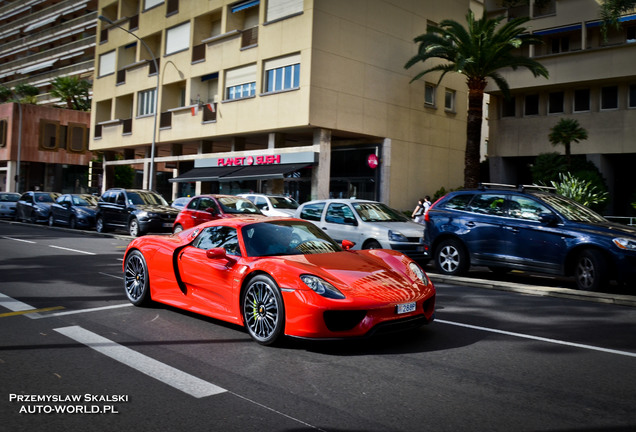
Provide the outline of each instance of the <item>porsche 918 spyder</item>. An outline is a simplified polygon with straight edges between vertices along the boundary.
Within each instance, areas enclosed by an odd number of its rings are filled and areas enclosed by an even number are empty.
[[[312,223],[298,219],[245,217],[212,221],[169,236],[145,236],[132,241],[125,252],[123,268],[126,295],[134,305],[155,301],[243,326],[254,340],[263,345],[272,345],[285,336],[323,339],[369,336],[376,333],[419,327],[433,321],[436,291],[432,283],[416,262],[396,251],[379,249],[350,250],[354,243],[344,240],[341,247]]]

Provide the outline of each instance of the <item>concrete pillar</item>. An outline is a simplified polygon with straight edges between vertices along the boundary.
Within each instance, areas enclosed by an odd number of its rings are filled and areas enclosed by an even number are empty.
[[[331,150],[331,130],[325,129],[314,129],[313,144],[319,146],[318,162],[314,167],[312,175],[311,199],[329,199],[330,170]]]
[[[6,187],[5,192],[9,192],[13,191],[18,192],[18,188],[16,187],[16,183],[15,179],[17,167],[17,162],[9,160],[7,161],[6,176]]]
[[[380,174],[379,178],[380,180],[378,201],[388,204],[390,195],[390,182],[392,141],[390,138],[384,138],[381,149],[381,158],[379,166]]]
[[[102,189],[102,193],[108,189],[114,187],[114,166],[110,165],[103,165],[103,174]],[[111,151],[103,151],[103,162],[111,161],[115,161],[115,152]]]

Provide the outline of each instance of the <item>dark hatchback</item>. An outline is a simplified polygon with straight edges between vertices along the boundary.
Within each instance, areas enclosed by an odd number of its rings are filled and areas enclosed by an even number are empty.
[[[530,272],[574,277],[578,288],[584,290],[599,290],[605,288],[612,278],[620,283],[636,284],[636,228],[611,222],[586,207],[553,192],[547,188],[533,187],[487,187],[478,189],[451,192],[434,203],[426,215],[426,242],[433,254],[435,263],[441,274],[460,275],[466,273],[471,266],[486,266],[495,271],[520,270]]]
[[[123,189],[116,188],[105,191],[98,201],[98,212],[96,216],[96,231],[105,232],[111,229],[124,229],[133,237],[141,236],[149,232],[171,232],[174,222],[179,210],[170,206],[162,196],[153,191],[132,189]]]
[[[73,229],[77,228],[84,229],[94,228],[95,224],[95,216],[98,210],[96,197],[88,194],[64,194],[57,198],[56,202],[51,205],[49,217],[49,226],[60,225],[65,225]]]

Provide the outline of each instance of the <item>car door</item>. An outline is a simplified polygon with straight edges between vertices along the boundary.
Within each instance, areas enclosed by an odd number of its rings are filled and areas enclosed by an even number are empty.
[[[56,222],[66,224],[68,223],[71,203],[70,196],[68,195],[63,195],[56,200],[56,203],[51,206],[51,212]]]
[[[358,228],[360,224],[356,216],[354,211],[348,204],[335,202],[328,205],[324,215],[321,228],[331,237],[339,243],[346,239],[356,243],[356,248],[360,248],[364,239],[364,232]]]
[[[506,193],[488,192],[476,194],[466,208],[467,213],[463,213],[454,223],[459,225],[456,230],[466,245],[471,256],[471,263],[476,264],[495,265],[499,262],[505,261],[508,249],[508,235],[502,229],[505,212],[504,206],[506,199]]]
[[[559,217],[542,203],[530,197],[518,195],[512,195],[507,202],[508,217],[503,220],[503,229],[508,239],[508,262],[524,269],[552,273],[560,273],[567,251],[567,240],[569,236],[562,231],[558,225]],[[555,221],[551,223],[545,222],[547,220]]]
[[[178,260],[181,279],[185,285],[194,307],[209,311],[220,317],[231,318],[236,316],[237,295],[237,283],[235,279],[234,269],[236,264],[236,259],[241,256],[236,229],[232,227],[220,226],[212,226],[204,229],[193,243],[180,252]],[[206,250],[222,246],[226,251],[228,259],[212,259],[207,256]]]
[[[32,192],[27,192],[22,194],[18,201],[16,205],[16,218],[19,222],[24,219],[28,219],[31,217],[32,201]]]

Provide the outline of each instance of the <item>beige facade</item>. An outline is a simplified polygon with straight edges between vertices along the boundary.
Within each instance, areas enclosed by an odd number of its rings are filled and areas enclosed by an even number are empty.
[[[599,13],[599,2],[582,0],[552,0],[542,8],[527,6],[509,10],[497,9],[498,1],[485,2],[489,12],[532,17],[527,25],[533,33],[543,38],[544,44],[525,53],[543,64],[549,70],[550,79],[536,78],[526,71],[504,71],[503,75],[510,85],[514,101],[505,102],[498,91],[491,87],[490,128],[488,151],[491,169],[491,180],[508,183],[529,182],[527,168],[534,157],[542,153],[563,152],[563,147],[553,147],[548,140],[550,129],[562,118],[575,118],[588,133],[589,139],[571,145],[572,154],[584,154],[599,167],[607,182],[613,200],[607,212],[625,216],[630,210],[629,203],[636,200],[636,186],[628,174],[636,160],[636,11],[620,18],[620,29],[610,28],[606,38],[602,37]]]
[[[305,180],[307,190],[299,195],[300,200],[340,195],[378,199],[400,209],[410,209],[420,196],[462,184],[463,174],[467,95],[462,77],[447,77],[434,90],[435,101],[425,104],[425,86],[438,84],[435,77],[408,84],[416,70],[406,71],[403,66],[415,52],[414,37],[425,32],[427,22],[451,18],[463,20],[471,1],[378,0],[273,0],[253,1],[99,0],[99,13],[114,23],[99,21],[92,114],[91,149],[106,152],[106,168],[125,163],[144,170],[144,188],[149,184],[149,166],[154,158],[158,172],[156,188],[169,198],[191,192],[228,191],[234,193],[256,188],[272,192],[299,192],[291,185]],[[192,178],[230,160],[239,167],[270,157],[282,166],[274,177],[253,167],[244,175],[232,174],[233,182],[213,174]],[[284,170],[298,161],[309,164],[307,169],[292,173]],[[366,166],[365,153],[379,157],[377,169]],[[153,115],[153,92],[159,87],[159,113]],[[158,74],[154,71],[152,56],[158,62]],[[113,185],[107,170],[105,186]],[[445,99],[453,103],[445,108]]]

